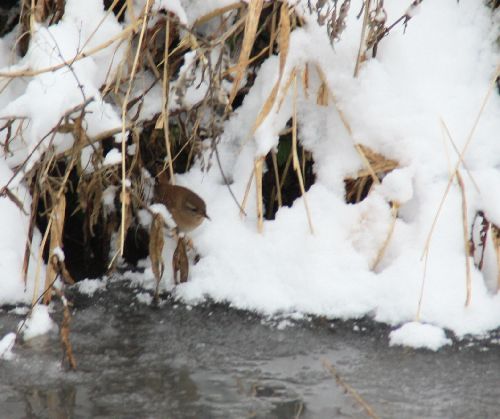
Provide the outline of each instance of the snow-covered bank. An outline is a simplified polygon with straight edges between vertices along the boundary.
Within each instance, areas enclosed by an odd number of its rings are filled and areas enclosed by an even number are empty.
[[[178,182],[193,189],[205,199],[211,219],[191,235],[202,260],[192,267],[190,281],[175,288],[176,296],[190,305],[207,298],[266,314],[299,312],[343,318],[373,316],[376,320],[395,325],[413,321],[418,316],[421,321],[460,334],[481,333],[500,326],[500,296],[497,292],[497,268],[490,234],[482,272],[471,262],[467,279],[463,222],[464,195],[470,232],[477,212],[482,211],[489,220],[500,227],[500,99],[491,82],[500,61],[497,41],[500,16],[475,0],[423,2],[403,34],[403,27],[396,27],[380,42],[376,58],[365,61],[357,78],[353,77],[362,23],[356,18],[361,2],[357,1],[351,7],[341,40],[332,46],[325,31],[302,3],[296,7],[306,24],[291,33],[289,51],[282,78],[282,88],[295,70],[300,75],[308,65],[308,88],[297,78],[297,116],[300,142],[314,156],[316,180],[306,196],[315,234],[310,234],[304,198],[297,199],[291,208],[280,208],[274,221],[265,221],[262,234],[257,229],[255,181],[251,186],[246,217],[242,219],[216,164],[204,172],[200,165],[178,178]],[[278,78],[279,60],[273,55],[257,70],[257,79],[240,106],[226,123],[219,149],[223,166],[233,182],[231,188],[241,201],[256,159],[277,146],[279,133],[293,115],[293,85],[278,110],[278,102],[251,139],[250,133],[257,117]],[[3,171],[11,171],[70,106],[74,106],[81,94],[73,74],[65,70],[32,78],[24,87],[19,79],[0,92],[0,116],[17,115],[32,119],[24,134],[28,144],[17,144],[18,151],[0,162]],[[77,50],[81,37],[92,33],[93,23],[104,16],[99,0],[89,2],[83,15],[73,0],[64,20],[51,30],[51,37],[44,36],[19,64],[37,68],[53,64],[46,49],[37,46],[56,41],[65,56]],[[86,120],[90,135],[119,126],[121,111],[99,101],[98,89],[119,60],[111,47],[96,56],[82,59],[73,67],[89,95],[96,95],[95,107]],[[360,204],[346,204],[344,181],[366,167],[354,144],[360,144],[400,164]],[[6,243],[0,261],[16,274],[21,266],[26,227],[12,220],[20,215],[12,203],[3,198],[11,213],[1,221],[18,236],[20,243]],[[0,287],[0,303],[29,298],[13,273]],[[120,32],[120,25],[109,16],[110,23],[94,35],[95,46]],[[403,14],[408,4],[395,0],[385,2],[389,23]],[[180,1],[189,24],[193,22],[196,8],[207,1]],[[329,87],[328,107],[317,105],[317,93],[323,80]],[[163,287],[172,288],[171,269],[165,269]],[[62,74],[61,89],[43,90]],[[397,203],[399,210],[392,232],[391,203]],[[457,166],[465,188],[462,189],[455,178],[447,188]],[[156,104],[159,113],[162,98],[153,96],[144,108]],[[227,1],[211,1],[213,9],[227,5]],[[165,260],[171,260],[171,243],[167,245]],[[58,105],[39,111],[48,100]],[[15,252],[16,263],[8,263],[9,252]],[[470,304],[466,305],[468,278],[470,282]],[[457,165],[462,150],[464,164]],[[61,134],[59,147],[66,147]],[[390,234],[389,246],[381,253]],[[83,35],[74,29],[85,27]],[[405,341],[403,332],[398,343]]]
[[[456,334],[481,333],[500,326],[500,295],[496,293],[496,269],[478,271],[472,262],[470,306],[466,307],[466,277],[462,215],[462,195],[455,179],[438,217],[438,209],[457,161],[455,146],[461,151],[470,140],[464,158],[466,170],[460,167],[465,185],[469,226],[477,210],[483,210],[493,222],[500,214],[500,153],[498,139],[500,128],[500,100],[495,91],[488,97],[485,109],[480,108],[491,87],[491,80],[498,64],[498,12],[495,22],[491,21],[491,11],[474,1],[456,3],[449,1],[438,3],[424,2],[404,34],[402,28],[389,35],[380,45],[377,58],[366,62],[357,80],[351,77],[359,40],[359,22],[351,15],[341,41],[331,49],[322,29],[313,26],[295,31],[292,35],[287,66],[306,62],[319,64],[325,73],[340,108],[349,122],[355,140],[400,163],[401,168],[395,170],[362,202],[356,205],[345,204],[343,179],[363,166],[334,106],[322,107],[315,104],[315,94],[306,99],[301,90],[299,104],[299,128],[304,145],[313,152],[317,179],[307,195],[315,232],[309,235],[303,200],[299,199],[291,209],[281,208],[275,220],[265,223],[263,235],[256,233],[254,214],[242,222],[216,171],[205,174],[193,171],[181,179],[206,198],[213,221],[204,226],[194,239],[203,257],[194,268],[191,281],[175,290],[184,301],[195,302],[207,295],[217,300],[230,301],[234,306],[268,313],[301,311],[337,317],[348,317],[372,314],[376,320],[396,325],[415,320],[422,291],[420,321],[453,330]],[[228,146],[242,143],[256,113],[262,105],[277,67],[276,63],[260,74],[253,89],[228,125],[224,135]],[[246,143],[242,152],[226,159],[225,167],[235,166],[233,188],[238,196],[243,196],[252,160],[247,155],[258,155],[259,144]],[[389,201],[399,201],[400,210],[387,251],[375,271],[369,269],[389,230],[391,221]],[[279,116],[270,115],[266,135],[274,139],[288,117],[284,105]],[[402,2],[387,2],[389,16],[400,16]],[[490,252],[487,264],[496,264]],[[431,235],[431,226],[436,216],[437,223]],[[426,241],[430,234],[431,240],[426,254]]]

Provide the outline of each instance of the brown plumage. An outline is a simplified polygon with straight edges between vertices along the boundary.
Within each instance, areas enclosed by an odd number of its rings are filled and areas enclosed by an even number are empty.
[[[210,219],[206,213],[206,205],[202,198],[189,189],[181,186],[173,185],[169,184],[161,179],[157,184],[155,188],[155,201],[164,204],[171,214],[180,232],[189,232],[195,229],[203,222],[204,218]]]

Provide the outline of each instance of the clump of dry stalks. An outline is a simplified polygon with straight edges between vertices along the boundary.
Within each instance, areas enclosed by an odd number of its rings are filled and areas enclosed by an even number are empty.
[[[122,110],[122,127],[89,138],[84,128],[85,113],[93,98],[86,98],[82,90],[82,103],[66,112],[38,144],[52,142],[57,133],[71,134],[74,140],[71,148],[56,155],[52,146],[46,147],[34,165],[27,167],[30,156],[15,169],[15,174],[22,174],[32,196],[31,217],[23,270],[26,279],[35,225],[42,231],[43,236],[38,256],[38,273],[43,260],[48,262],[43,301],[48,304],[52,296],[51,287],[58,277],[71,284],[73,276],[89,276],[84,266],[98,266],[95,276],[115,267],[119,256],[150,256],[155,277],[159,281],[165,269],[161,254],[165,224],[161,216],[153,214],[149,232],[144,231],[137,219],[138,210],[149,208],[152,195],[147,193],[149,180],[165,170],[174,183],[176,173],[187,171],[197,157],[207,169],[217,162],[231,194],[229,178],[220,165],[217,146],[224,124],[251,88],[260,64],[273,54],[279,54],[279,76],[254,123],[252,134],[276,106],[280,107],[288,91],[294,95],[294,106],[289,125],[281,134],[278,150],[256,159],[248,184],[256,182],[259,231],[263,228],[263,218],[272,219],[281,206],[290,205],[296,197],[303,196],[314,180],[313,155],[301,145],[297,124],[296,103],[297,92],[301,85],[306,95],[315,94],[318,106],[335,106],[365,166],[357,176],[346,180],[346,201],[354,203],[362,200],[384,176],[399,164],[361,145],[363,139],[353,138],[349,123],[338,106],[320,63],[306,63],[285,75],[285,68],[291,32],[303,23],[288,2],[255,0],[245,3],[236,2],[201,17],[190,27],[186,27],[171,13],[165,11],[151,12],[152,1],[148,0],[141,14],[137,16],[125,0],[105,0],[108,14],[114,13],[121,22],[126,14],[129,22],[117,40],[130,46],[125,57],[101,88],[102,99]],[[375,56],[377,46],[396,24],[411,19],[411,11],[420,1],[411,2],[407,13],[387,27],[383,0],[365,0],[361,11],[363,26],[354,77],[371,50]],[[64,15],[64,0],[22,0],[17,50],[21,56],[27,51],[35,22],[46,26],[56,22]],[[316,13],[318,24],[323,25],[333,43],[341,38],[351,4],[349,0],[309,1],[309,12]],[[141,112],[145,94],[157,84],[163,93],[162,107],[152,119],[142,119]],[[9,145],[15,138],[22,138],[26,120],[14,117],[1,121],[0,132],[5,132],[4,153],[9,154]],[[188,266],[185,243],[179,239],[172,263],[175,278],[186,281]],[[33,76],[42,72],[66,68],[71,72],[74,61],[96,53],[113,41],[89,51],[80,51],[74,59],[48,69],[0,76],[9,78]],[[183,98],[188,90],[200,82],[199,74],[208,87],[203,98],[196,103],[184,104]],[[112,148],[121,148],[122,164],[103,166],[104,155]],[[88,172],[81,165],[82,149],[92,147],[91,161],[95,170]],[[138,74],[151,74],[153,82],[137,93],[134,87]],[[24,211],[22,203],[9,188],[9,181],[0,192]],[[321,84],[317,92],[310,92],[310,74],[313,70],[317,75]],[[111,208],[103,204],[103,195],[114,191],[115,203]],[[393,224],[373,266],[381,260],[392,233]],[[175,92],[176,110],[169,113],[170,93]],[[306,217],[312,234],[314,229],[305,198]],[[234,197],[243,215],[248,192],[241,203]],[[113,136],[121,132],[125,140],[116,145]],[[189,69],[179,72],[190,53]],[[394,223],[397,217],[398,202],[392,204]],[[68,339],[63,339],[69,359],[71,355]],[[135,145],[133,156],[126,153],[129,145]],[[498,234],[494,234],[496,247],[500,249]],[[232,87],[228,92],[224,87],[228,81]],[[63,247],[67,258],[60,256]],[[265,164],[270,168],[264,176]]]

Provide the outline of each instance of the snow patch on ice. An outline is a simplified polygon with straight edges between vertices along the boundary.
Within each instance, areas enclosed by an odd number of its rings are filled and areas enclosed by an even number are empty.
[[[57,326],[51,318],[49,312],[49,306],[38,304],[34,306],[30,315],[26,321],[22,330],[24,340],[29,340],[41,335],[43,335],[53,330],[57,329]],[[22,322],[18,325],[21,326]]]
[[[443,346],[452,344],[450,339],[446,337],[446,335],[443,329],[434,325],[417,322],[409,322],[390,333],[390,345],[393,346],[397,345],[408,346],[415,348],[424,348],[436,351]]]
[[[79,292],[88,296],[91,297],[98,291],[106,289],[107,279],[87,279],[89,278],[83,280],[76,283],[75,286]]]
[[[16,334],[11,332],[11,333],[6,334],[0,341],[0,359],[7,360],[11,360],[15,357],[12,351],[16,338]]]

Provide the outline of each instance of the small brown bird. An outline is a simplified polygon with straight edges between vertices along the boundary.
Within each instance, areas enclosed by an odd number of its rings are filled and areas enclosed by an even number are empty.
[[[203,199],[198,195],[189,189],[181,186],[173,185],[169,184],[161,178],[155,188],[155,200],[165,205],[171,214],[180,232],[188,233],[195,229],[203,222],[204,218],[210,219],[206,212],[206,205]]]

